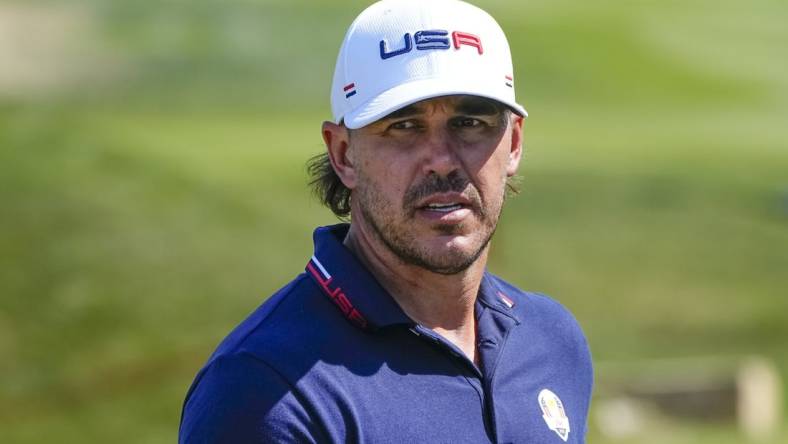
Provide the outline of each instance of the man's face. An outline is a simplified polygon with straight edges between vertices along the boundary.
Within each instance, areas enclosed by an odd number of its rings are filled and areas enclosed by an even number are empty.
[[[352,224],[359,224],[405,263],[418,266],[437,273],[454,274],[466,269],[483,253],[496,227],[503,206],[507,178],[514,174],[519,164],[522,120],[494,101],[471,96],[449,96],[423,101],[402,109],[361,129],[352,130],[347,154],[354,166],[356,178],[352,188]]]

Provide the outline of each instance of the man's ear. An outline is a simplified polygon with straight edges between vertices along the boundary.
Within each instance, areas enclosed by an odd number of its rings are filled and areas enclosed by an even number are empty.
[[[332,167],[344,185],[349,189],[353,189],[357,181],[355,166],[349,155],[350,139],[349,130],[343,125],[334,123],[326,120],[322,125],[322,135]]]
[[[523,131],[524,117],[514,114],[513,115],[511,123],[512,129],[509,155],[509,159],[507,167],[507,176],[511,177],[516,174],[523,152]]]

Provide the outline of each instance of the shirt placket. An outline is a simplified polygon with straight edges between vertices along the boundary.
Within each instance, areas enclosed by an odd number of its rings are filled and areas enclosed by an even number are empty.
[[[495,309],[488,307],[484,307],[479,311],[477,320],[478,324],[477,351],[480,357],[481,367],[481,378],[484,395],[486,418],[490,432],[494,442],[498,442],[497,437],[499,436],[498,423],[496,419],[496,392],[495,379],[496,371],[499,367],[506,340],[512,329],[518,325],[517,320]]]
[[[441,349],[448,354],[450,358],[459,362],[462,367],[466,369],[466,379],[480,395],[482,399],[482,409],[484,413],[484,420],[491,442],[497,442],[497,434],[496,411],[494,391],[494,376],[502,350],[509,332],[513,327],[517,325],[517,321],[509,316],[487,307],[481,306],[477,315],[478,328],[477,347],[477,352],[480,356],[481,368],[477,366],[457,347],[435,332],[420,325],[412,326],[411,331],[422,339]]]

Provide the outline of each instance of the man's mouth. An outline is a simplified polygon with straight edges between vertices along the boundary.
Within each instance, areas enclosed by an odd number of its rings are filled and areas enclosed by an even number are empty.
[[[425,206],[424,208],[428,210],[433,211],[444,213],[448,213],[454,211],[464,208],[464,205],[457,203],[433,203]]]
[[[458,193],[441,193],[429,197],[418,203],[416,207],[418,215],[431,221],[443,224],[458,224],[464,221],[474,213],[474,205],[471,199]]]

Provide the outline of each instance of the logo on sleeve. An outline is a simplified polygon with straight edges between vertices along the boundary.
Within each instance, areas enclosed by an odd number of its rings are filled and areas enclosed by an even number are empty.
[[[550,430],[554,431],[565,443],[568,439],[570,431],[570,427],[569,420],[567,416],[562,402],[558,396],[548,389],[543,389],[538,396],[538,401],[543,413],[543,418]]]

